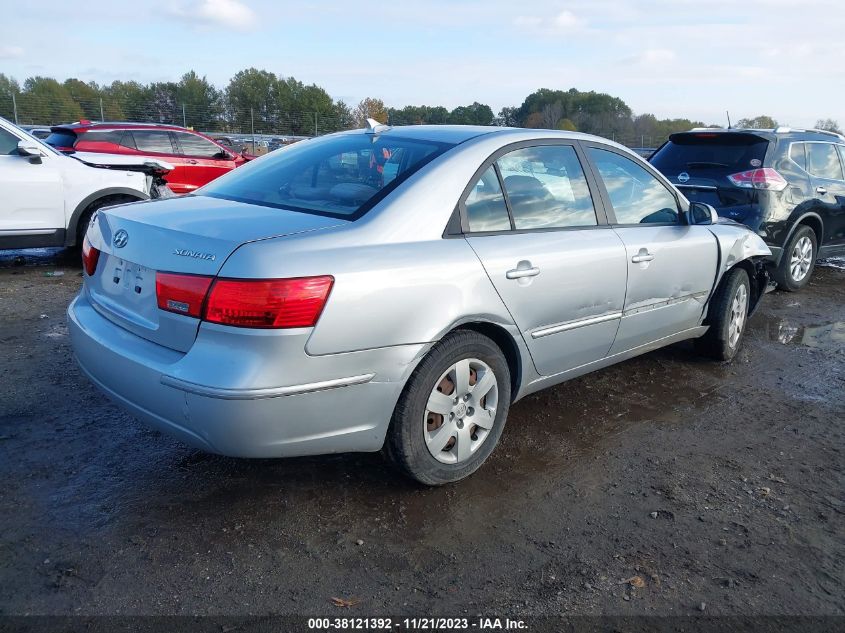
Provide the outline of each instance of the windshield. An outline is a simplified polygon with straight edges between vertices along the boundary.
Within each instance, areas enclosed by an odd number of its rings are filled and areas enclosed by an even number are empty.
[[[677,173],[686,171],[692,173],[705,170],[717,170],[731,173],[744,171],[762,166],[768,144],[766,139],[751,134],[739,133],[735,134],[721,133],[686,133],[672,135],[669,141],[650,158],[649,162],[662,172],[673,176]]]
[[[401,182],[434,158],[454,145],[444,143],[366,134],[345,134],[300,142],[237,169],[199,190],[196,194],[352,220],[358,218],[383,198]]]

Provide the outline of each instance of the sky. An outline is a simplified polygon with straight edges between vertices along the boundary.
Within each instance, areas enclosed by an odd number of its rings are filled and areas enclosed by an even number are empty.
[[[173,81],[191,68],[222,88],[238,70],[254,67],[322,86],[335,98],[354,104],[366,96],[380,98],[389,106],[489,104],[495,110],[520,105],[526,95],[539,88],[593,90],[621,97],[637,114],[650,112],[660,117],[685,117],[723,125],[727,109],[733,121],[766,113],[785,125],[809,127],[822,117],[845,121],[845,0],[682,0],[664,1],[579,0],[568,2],[548,0],[395,0],[386,3],[363,0],[286,1],[282,0],[87,0],[84,4],[62,0],[0,0],[0,71],[21,81],[32,74],[107,83],[113,80]]]

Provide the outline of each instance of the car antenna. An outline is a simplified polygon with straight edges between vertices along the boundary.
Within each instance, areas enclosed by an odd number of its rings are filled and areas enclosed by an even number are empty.
[[[728,129],[731,129],[732,127],[729,112],[730,111],[726,110],[726,114],[728,123]]]
[[[365,133],[374,135],[373,141],[375,142],[376,136],[382,132],[390,129],[390,126],[380,123],[376,120],[372,118],[366,118],[366,126]]]

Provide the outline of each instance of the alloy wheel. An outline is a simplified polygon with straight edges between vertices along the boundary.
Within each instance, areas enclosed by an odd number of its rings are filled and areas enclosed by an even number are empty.
[[[736,346],[742,333],[747,315],[748,293],[747,286],[743,283],[738,286],[731,303],[731,310],[728,331],[728,343],[732,348]]]
[[[808,273],[813,262],[813,247],[811,239],[805,235],[798,240],[793,248],[790,259],[790,272],[792,279],[796,282],[802,281]]]

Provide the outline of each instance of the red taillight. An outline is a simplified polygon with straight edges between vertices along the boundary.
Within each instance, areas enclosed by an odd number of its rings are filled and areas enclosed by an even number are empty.
[[[202,313],[202,307],[209,287],[213,281],[213,277],[194,275],[188,275],[156,272],[156,294],[159,309],[199,318]]]
[[[315,325],[324,307],[334,280],[331,276],[265,280],[249,280],[217,279],[211,289],[203,318],[210,322],[242,327],[259,328],[284,328],[311,327]]]
[[[775,169],[769,168],[760,168],[752,170],[736,173],[728,176],[728,179],[735,185],[739,187],[780,191],[786,188],[788,183]]]
[[[95,273],[100,253],[100,251],[92,246],[86,235],[83,241],[82,250],[82,258],[84,270],[88,276],[92,276]]]

